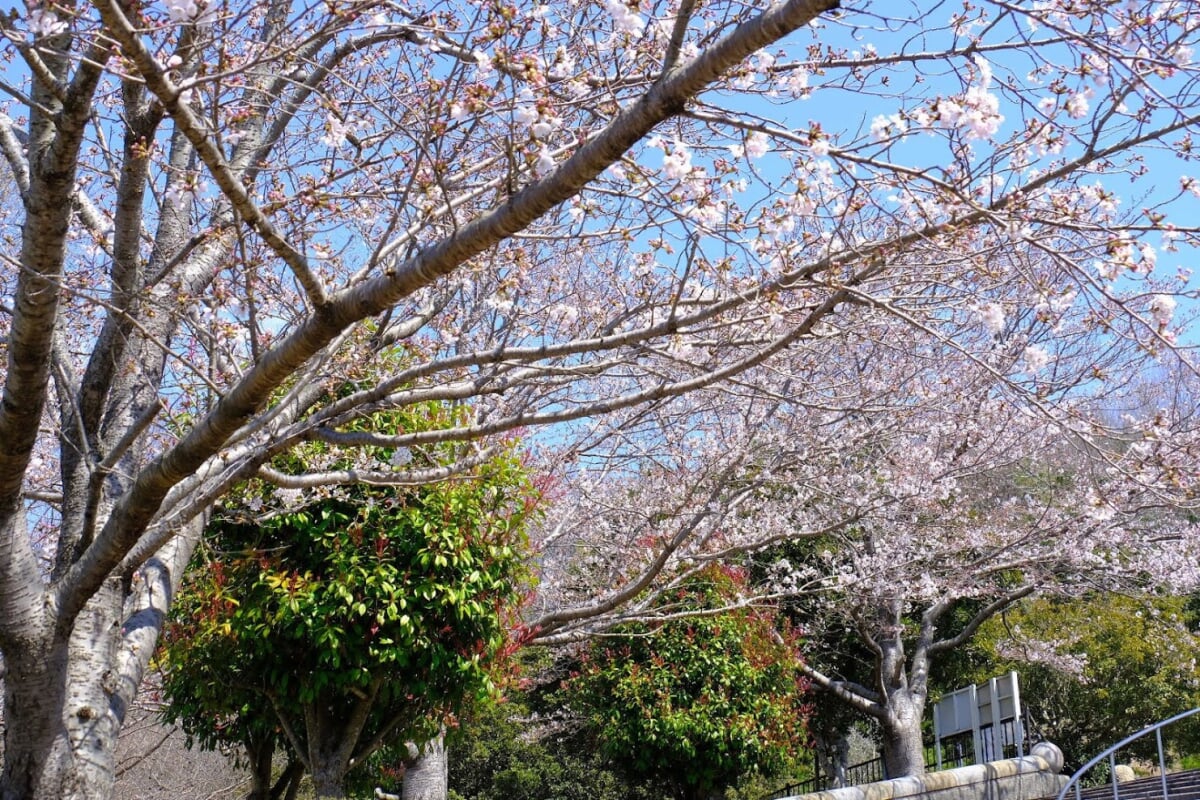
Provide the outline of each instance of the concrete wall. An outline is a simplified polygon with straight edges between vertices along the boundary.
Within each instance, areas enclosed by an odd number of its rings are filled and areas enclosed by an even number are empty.
[[[901,778],[870,784],[801,795],[804,800],[889,800],[920,797],[930,800],[1032,800],[1056,796],[1069,779],[1062,774],[1063,758],[1060,748],[1044,741],[1034,746],[1030,756],[929,773],[919,777]]]

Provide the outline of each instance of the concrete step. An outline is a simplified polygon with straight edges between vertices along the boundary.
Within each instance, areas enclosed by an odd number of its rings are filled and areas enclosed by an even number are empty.
[[[1167,800],[1200,800],[1200,769],[1167,774]],[[1162,780],[1158,775],[1117,784],[1119,800],[1163,800]],[[1113,800],[1114,795],[1112,784],[1106,784],[1098,787],[1090,787],[1080,791],[1077,796],[1074,791],[1069,793],[1068,800],[1072,800],[1077,797],[1081,800]]]

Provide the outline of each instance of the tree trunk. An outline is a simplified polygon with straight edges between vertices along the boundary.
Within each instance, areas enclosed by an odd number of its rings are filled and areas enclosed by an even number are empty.
[[[269,737],[264,741],[257,741],[252,738],[244,744],[250,767],[251,789],[244,800],[271,800],[272,794],[272,777],[273,757],[275,749],[274,737]]]
[[[826,779],[825,784],[818,789],[828,789],[842,788],[848,785],[848,774],[850,745],[846,732],[842,731],[829,736],[815,736],[815,753],[818,760],[819,769]]]
[[[309,738],[308,754],[308,765],[315,794],[319,798],[343,798],[345,777],[349,768],[348,759],[341,757],[344,749],[340,747],[341,740],[337,730],[326,713],[321,712],[328,708],[324,704],[319,711],[313,704],[306,712],[307,733]]]
[[[115,773],[115,748],[131,695],[121,691],[117,662],[122,588],[119,581],[111,580],[89,602],[64,641],[62,633],[52,634],[50,642],[29,647],[20,653],[10,653],[7,660],[5,706],[6,716],[3,800],[54,798],[62,800],[106,800],[111,796]]]
[[[341,770],[325,765],[321,766],[315,765],[311,775],[315,794],[317,798],[332,798],[339,800],[345,796],[343,790],[344,774]]]
[[[881,721],[884,763],[887,779],[923,775],[925,771],[924,752],[921,726],[924,708],[924,697],[919,697],[906,689],[888,694],[888,713]]]
[[[258,739],[243,742],[250,763],[251,781],[251,788],[244,800],[283,800],[294,796],[297,787],[305,772],[303,763],[298,759],[290,757],[279,778],[272,781],[275,754],[278,750],[275,735],[271,734]]]
[[[64,719],[67,649],[66,642],[48,645],[30,642],[24,649],[6,654],[6,671],[4,687],[5,731],[3,776],[0,780],[0,799],[5,800],[23,800],[36,797],[56,797],[71,763],[70,750]]]
[[[443,732],[426,743],[406,765],[401,792],[401,800],[446,800],[448,793],[448,755]]]
[[[270,796],[271,800],[293,800],[297,793],[304,774],[304,765],[299,759],[291,759],[284,772],[271,790]]]
[[[42,637],[23,637],[5,650],[4,710],[5,714],[4,770],[0,780],[0,800],[109,800],[114,786],[117,738],[155,645],[172,593],[194,545],[199,521],[190,528],[191,535],[180,534],[144,566],[133,585],[114,577],[105,582],[87,603],[68,630],[65,625],[48,626]],[[50,604],[48,596],[38,603]]]
[[[306,763],[309,770],[315,793],[318,798],[344,798],[344,785],[346,776],[352,765],[352,754],[362,726],[354,727],[333,713],[338,704],[337,700],[319,694],[317,699],[304,707],[304,722],[308,753]],[[293,746],[299,750],[302,743],[293,739]],[[282,722],[284,718],[277,707],[277,712]],[[285,731],[292,729],[285,724]]]

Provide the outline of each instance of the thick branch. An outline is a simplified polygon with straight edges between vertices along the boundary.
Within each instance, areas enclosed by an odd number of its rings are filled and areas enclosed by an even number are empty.
[[[849,681],[834,680],[805,662],[801,662],[800,667],[806,676],[816,685],[846,702],[859,711],[881,719],[886,715],[887,711],[881,703],[881,698],[879,694],[857,683]]]
[[[67,97],[70,101],[55,118],[53,129],[44,118],[36,120],[38,135],[28,142],[29,185],[24,195],[26,217],[22,232],[21,267],[14,299],[14,312],[10,330],[6,378],[0,408],[0,522],[19,510],[21,485],[38,432],[46,399],[66,245],[80,147],[100,70],[86,63],[80,66]]]
[[[444,481],[467,472],[491,459],[499,452],[500,448],[492,447],[483,450],[474,456],[457,461],[453,464],[423,469],[397,470],[335,470],[294,475],[286,474],[269,467],[261,467],[258,471],[258,476],[274,485],[289,489],[303,489],[329,485],[362,484],[381,486],[415,486]]]
[[[676,16],[672,33],[663,62],[662,71],[664,75],[668,74],[675,66],[681,50],[695,6],[695,0],[682,0]]]
[[[14,646],[19,650],[23,645],[14,637],[44,632],[46,606],[41,576],[36,557],[33,552],[24,513],[15,513],[0,531],[0,647],[9,652]]]
[[[959,647],[973,636],[983,622],[1023,598],[1033,594],[1036,590],[1036,586],[1028,585],[1007,594],[993,601],[978,612],[958,634],[953,637],[936,641],[929,645],[928,651],[930,655]]]

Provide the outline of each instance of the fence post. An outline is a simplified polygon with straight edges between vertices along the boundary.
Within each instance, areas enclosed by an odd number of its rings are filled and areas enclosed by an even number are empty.
[[[1160,769],[1161,785],[1164,800],[1168,800],[1168,787],[1163,744],[1162,739],[1162,727],[1156,730],[1156,743]]]

